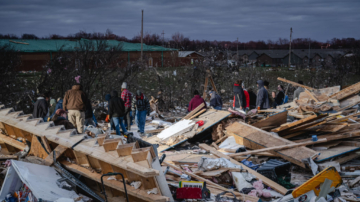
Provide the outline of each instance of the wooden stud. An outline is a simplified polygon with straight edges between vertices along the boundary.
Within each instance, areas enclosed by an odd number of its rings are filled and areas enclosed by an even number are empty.
[[[80,152],[73,150],[74,154],[76,158],[77,164],[82,165],[80,166],[90,167],[90,164],[88,160],[87,155],[81,152]]]
[[[42,136],[41,139],[44,146],[47,152],[50,153],[52,152],[52,150],[46,137],[44,136]]]
[[[67,149],[68,148],[61,145],[59,145],[45,158],[45,162],[44,164],[48,166],[52,165],[54,161],[53,156],[54,151],[56,156],[56,161]]]
[[[101,173],[103,174],[112,173],[113,171],[113,169],[111,165],[107,163],[100,160],[98,160],[101,168]]]
[[[104,142],[107,135],[105,134],[101,134],[97,136],[99,137],[97,139],[99,146],[102,146]]]
[[[119,156],[119,157],[123,157],[126,156],[131,155],[132,149],[136,148],[135,147],[135,143],[129,143],[131,144],[118,145],[117,149],[116,150]]]
[[[37,138],[36,134],[35,136],[34,134],[32,140],[31,144],[31,148],[29,154],[30,156],[31,154],[40,158],[45,159],[48,155],[48,154],[43,147]]]
[[[120,144],[122,145],[122,141],[121,138],[116,138],[118,139],[105,140],[103,144],[103,149],[104,147],[105,152],[113,151],[116,150],[116,149],[119,143]]]

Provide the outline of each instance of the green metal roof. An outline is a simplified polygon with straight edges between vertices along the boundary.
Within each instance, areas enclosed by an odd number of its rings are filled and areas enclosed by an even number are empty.
[[[0,46],[8,44],[15,50],[19,52],[58,52],[62,47],[62,51],[77,51],[79,47],[79,43],[81,43],[86,40],[87,42],[89,39],[74,40],[52,39],[27,40],[20,39],[0,39]],[[112,46],[115,47],[120,46],[122,49],[122,51],[141,51],[141,43],[130,43],[121,41],[113,40],[105,40],[110,47]],[[161,46],[154,46],[143,44],[143,51],[172,51],[177,49],[165,48]],[[89,40],[95,42],[97,40]]]

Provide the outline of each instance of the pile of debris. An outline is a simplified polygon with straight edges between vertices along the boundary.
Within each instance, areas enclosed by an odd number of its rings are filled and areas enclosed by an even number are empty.
[[[145,130],[148,135],[144,137],[138,136],[135,125],[127,137],[117,136],[103,125],[105,132],[95,133],[92,138],[85,134],[77,134],[72,131],[54,125],[50,122],[44,123],[40,120],[8,108],[0,110],[0,139],[2,159],[19,158],[13,155],[22,149],[21,156],[31,155],[39,157],[45,166],[55,166],[62,178],[75,179],[67,170],[84,176],[83,180],[65,181],[73,186],[82,188],[85,192],[72,194],[71,198],[75,201],[75,197],[84,196],[102,201],[108,200],[107,196],[128,198],[132,201],[182,201],[186,200],[231,201],[258,201],[262,200],[293,201],[357,201],[360,194],[360,151],[360,113],[358,109],[360,101],[360,83],[342,89],[338,86],[321,89],[314,89],[279,77],[279,80],[304,89],[297,100],[279,106],[275,109],[259,110],[252,110],[247,113],[226,110],[204,109],[204,103],[182,118],[168,117],[159,112],[156,99],[151,99],[152,114],[147,119]],[[29,188],[28,180],[24,180],[19,189]],[[24,164],[11,160],[15,170]],[[9,190],[3,187],[2,191],[17,193],[15,189]],[[39,196],[33,191],[35,197]]]

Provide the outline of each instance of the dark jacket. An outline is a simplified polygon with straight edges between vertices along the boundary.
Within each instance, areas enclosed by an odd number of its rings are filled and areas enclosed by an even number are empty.
[[[85,119],[88,119],[93,117],[93,112],[91,102],[88,98],[85,105],[86,109],[85,114]]]
[[[63,99],[60,99],[57,103],[55,107],[54,111],[51,115],[51,117],[53,117],[58,109],[63,109]]]
[[[276,95],[275,100],[276,104],[279,105],[283,104],[284,99],[285,95],[283,91],[278,91],[280,92]]]
[[[240,105],[244,110],[246,107],[246,99],[242,86],[241,88],[241,83],[240,85],[238,84],[234,84],[233,90],[235,103],[235,108],[240,108]]]
[[[110,118],[115,117],[121,117],[125,116],[125,107],[124,102],[118,95],[117,91],[113,91],[111,94],[111,99],[109,105],[109,114]]]
[[[80,85],[74,85],[71,90],[68,90],[65,94],[63,104],[63,109],[66,110],[74,110],[85,111],[85,104],[87,99],[85,93],[81,90]]]
[[[75,129],[75,128],[72,123],[67,120],[66,118],[60,116],[55,120],[53,119],[52,121],[54,122],[55,126],[60,125],[64,125],[65,127],[65,129]]]
[[[257,107],[256,104],[257,97],[255,93],[252,91],[248,91],[250,100],[250,108],[253,109]]]
[[[34,108],[33,115],[32,113],[33,118],[43,118],[47,115],[48,111],[48,107],[49,107],[47,102],[44,97],[38,97],[36,102],[34,104]]]
[[[214,91],[212,91],[210,100],[210,106],[215,107],[213,108],[218,107],[222,107],[223,104],[222,101],[221,97]]]
[[[146,109],[147,113],[150,113],[150,106],[149,101],[141,92],[141,96],[139,96],[135,95],[132,100],[132,108],[131,106],[132,111],[138,110],[139,111],[145,111]]]
[[[191,100],[188,107],[188,111],[190,112],[196,108],[203,103],[205,104],[203,108],[201,109],[206,109],[206,103],[202,97],[199,96],[201,95],[195,95]]]
[[[257,93],[256,107],[260,106],[260,109],[266,109],[270,108],[268,93],[268,92],[264,87],[264,82],[261,80],[257,81],[257,83],[259,85],[258,89],[259,87],[258,95]]]

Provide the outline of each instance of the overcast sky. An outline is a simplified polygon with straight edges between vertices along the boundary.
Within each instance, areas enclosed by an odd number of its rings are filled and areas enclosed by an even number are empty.
[[[289,28],[293,27],[293,38],[309,38],[324,41],[335,37],[339,38],[348,37],[360,38],[360,0],[221,0],[181,0],[177,1],[167,0],[135,0],[131,1],[117,0],[107,0],[103,1],[95,0],[57,0],[53,1],[45,0],[0,0],[0,34],[6,34],[10,33],[18,35],[25,33],[33,33],[40,37],[52,34],[66,35],[75,33],[81,30],[88,32],[105,32],[108,28],[116,34],[130,38],[140,32],[141,18],[141,9],[144,9],[144,31],[160,34],[164,30],[166,38],[170,38],[172,34],[178,31],[191,39],[222,40],[235,41],[238,36],[240,41],[259,40],[276,40],[280,37],[289,38]]]

